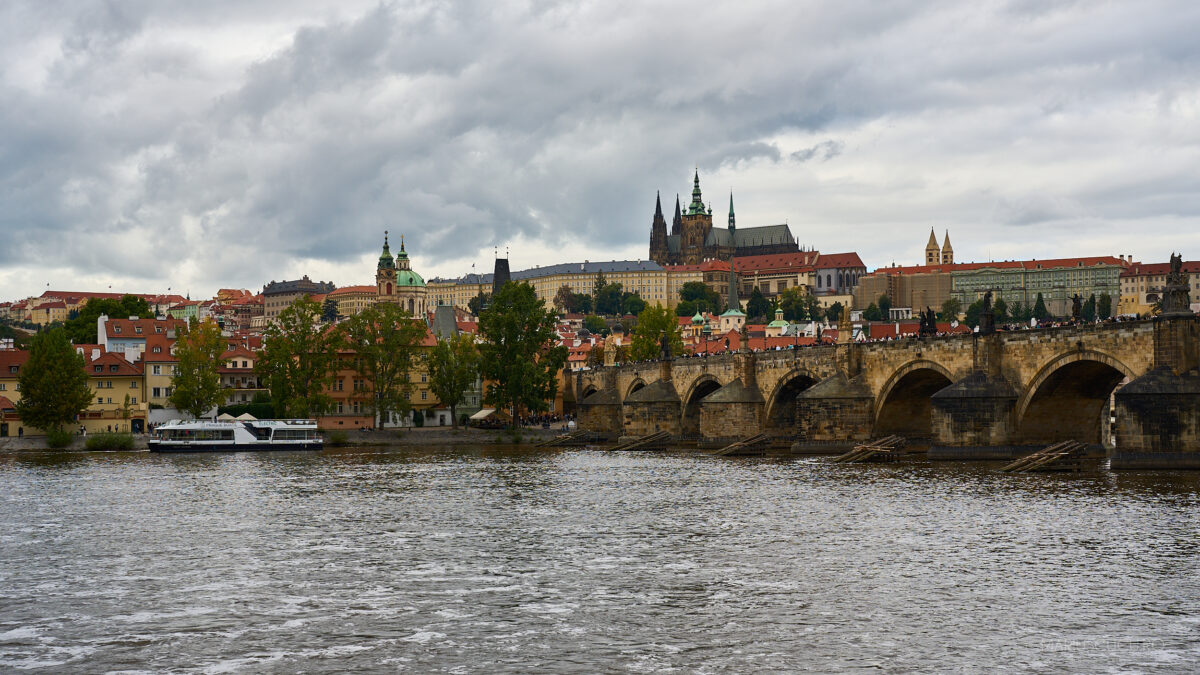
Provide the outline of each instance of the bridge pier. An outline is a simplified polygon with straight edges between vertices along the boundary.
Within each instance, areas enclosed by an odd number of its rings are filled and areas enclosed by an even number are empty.
[[[743,438],[761,433],[765,400],[758,388],[756,378],[756,361],[754,353],[744,352],[735,356],[735,364],[739,374],[738,378],[700,400],[700,425],[701,445],[707,447],[722,447]]]
[[[980,369],[932,395],[932,441],[928,454],[931,459],[1009,459],[1029,452],[1033,448],[1013,442],[1017,438],[1016,409],[1019,396],[1016,389],[1001,375],[990,375]]]
[[[849,378],[841,371],[798,394],[796,402],[797,414],[796,442],[790,447],[794,454],[841,454],[854,446],[870,439],[873,430],[875,397],[868,387],[857,378]]]
[[[660,363],[660,378],[654,382],[635,391],[626,398],[622,407],[622,438],[634,438],[664,431],[669,432],[673,436],[681,436],[681,403],[680,398],[673,385],[671,373],[671,361],[665,360]]]
[[[1154,323],[1154,367],[1116,392],[1114,411],[1116,422],[1116,448],[1111,460],[1111,469],[1200,469],[1200,330],[1200,321],[1191,316],[1163,316]]]
[[[606,371],[604,379],[605,388],[584,395],[581,378],[577,383],[577,424],[579,429],[595,432],[610,440],[619,436],[622,425],[622,407],[617,392],[614,372]]]

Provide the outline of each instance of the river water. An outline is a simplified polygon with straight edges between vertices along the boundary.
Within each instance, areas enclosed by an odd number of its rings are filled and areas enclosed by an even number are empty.
[[[614,454],[586,450],[353,448],[312,453],[156,455],[142,453],[0,454],[0,669],[57,672],[580,672],[1196,672],[1200,655],[1200,475],[1152,473],[1011,476],[996,473],[996,463],[835,466],[826,459],[728,459],[677,453]]]

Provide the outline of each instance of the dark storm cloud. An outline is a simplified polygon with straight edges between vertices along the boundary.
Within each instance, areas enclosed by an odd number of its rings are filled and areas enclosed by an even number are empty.
[[[108,277],[146,286],[251,286],[287,275],[300,260],[340,269],[377,250],[382,229],[405,234],[411,252],[460,272],[480,250],[518,240],[530,242],[526,262],[558,262],[562,250],[644,249],[655,191],[690,193],[691,169],[699,165],[706,201],[720,202],[731,184],[739,194],[739,224],[793,217],[880,236],[814,244],[830,250],[860,246],[869,264],[904,257],[906,227],[940,223],[964,230],[1085,222],[1100,236],[1136,222],[1195,222],[1199,161],[1196,129],[1200,50],[1190,31],[1200,17],[1193,3],[954,2],[746,3],[496,3],[146,2],[78,2],[52,12],[44,2],[12,2],[0,14],[0,253],[0,283],[14,284],[27,270],[53,266],[79,279]]]

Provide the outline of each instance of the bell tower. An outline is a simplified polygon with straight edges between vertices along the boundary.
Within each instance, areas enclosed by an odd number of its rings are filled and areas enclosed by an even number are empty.
[[[385,229],[385,238],[381,255],[377,265],[376,280],[378,301],[394,301],[396,293],[396,263],[390,251],[388,241],[388,233]]]

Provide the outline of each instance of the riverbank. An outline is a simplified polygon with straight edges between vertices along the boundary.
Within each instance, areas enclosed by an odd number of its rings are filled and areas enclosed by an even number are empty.
[[[462,445],[483,445],[533,443],[566,433],[560,429],[523,428],[514,433],[507,430],[486,430],[471,428],[454,429],[447,427],[424,427],[420,428],[336,432],[345,435],[345,442],[332,438],[334,432],[325,433],[327,447],[375,446]],[[45,436],[19,438],[13,437],[0,438],[0,452],[47,451]],[[61,451],[85,451],[86,436],[74,436],[71,445]],[[149,435],[134,435],[134,451],[148,451]]]

